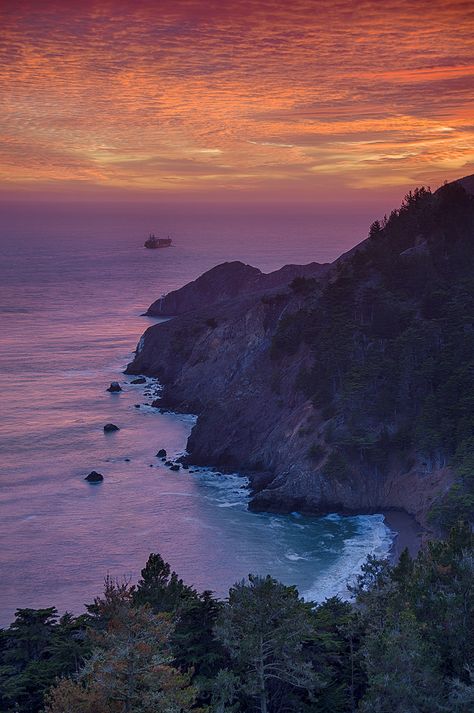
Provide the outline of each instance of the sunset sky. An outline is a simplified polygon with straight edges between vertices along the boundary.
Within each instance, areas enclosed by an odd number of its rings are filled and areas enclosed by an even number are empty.
[[[360,0],[243,0],[69,1],[2,0],[0,13],[1,150],[0,185],[3,197],[82,196],[133,199],[234,196],[289,201],[354,200],[368,189],[382,196],[401,196],[404,190],[423,183],[435,187],[445,180],[474,172],[474,2],[442,0]]]

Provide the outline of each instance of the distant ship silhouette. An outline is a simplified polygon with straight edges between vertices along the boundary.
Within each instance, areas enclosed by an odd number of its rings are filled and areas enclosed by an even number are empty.
[[[159,238],[154,235],[150,233],[149,237],[147,239],[144,244],[145,248],[152,249],[163,248],[171,246],[173,240],[169,237],[165,238]]]

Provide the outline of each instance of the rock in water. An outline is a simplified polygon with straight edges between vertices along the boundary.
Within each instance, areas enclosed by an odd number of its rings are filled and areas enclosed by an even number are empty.
[[[180,469],[180,465],[176,464],[174,464],[170,466],[170,470],[173,471],[179,471]]]
[[[139,377],[135,379],[134,379],[129,383],[133,384],[142,384],[146,383],[146,378],[144,377]]]
[[[167,454],[166,450],[164,449],[160,449],[156,454],[158,458],[166,458]]]
[[[120,430],[119,427],[112,423],[106,423],[103,428],[104,432],[108,433],[109,432],[114,432]]]
[[[118,381],[113,381],[108,388],[107,391],[114,393],[122,391],[122,389]]]
[[[91,483],[98,483],[103,481],[103,475],[95,471],[93,471],[87,475],[85,479],[86,480]]]

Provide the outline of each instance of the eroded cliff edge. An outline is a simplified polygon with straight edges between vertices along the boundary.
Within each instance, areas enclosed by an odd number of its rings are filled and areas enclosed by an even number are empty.
[[[342,511],[368,512],[392,508],[405,509],[424,525],[434,502],[442,501],[457,477],[453,465],[459,452],[474,435],[470,396],[474,391],[474,286],[472,281],[474,221],[473,198],[458,184],[450,184],[434,194],[421,190],[407,197],[401,208],[384,221],[372,224],[369,238],[328,268],[273,283],[252,290],[237,288],[234,295],[213,300],[211,288],[206,299],[192,309],[186,293],[184,314],[147,330],[127,371],[158,376],[164,385],[163,405],[200,415],[187,444],[192,462],[253,471],[260,486],[251,503],[252,508],[286,512],[294,510],[315,512]],[[225,284],[225,265],[219,272],[219,284]],[[213,278],[206,273],[204,281],[209,288]],[[245,269],[246,277],[258,278]]]

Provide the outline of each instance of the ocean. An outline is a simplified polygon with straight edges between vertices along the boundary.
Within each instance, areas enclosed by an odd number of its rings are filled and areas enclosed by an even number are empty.
[[[361,235],[348,236],[333,219],[302,215],[296,224],[292,216],[239,215],[235,220],[202,212],[193,218],[178,212],[163,219],[166,231],[173,231],[174,247],[151,252],[142,247],[144,236],[131,224],[97,231],[71,226],[52,231],[41,225],[32,233],[5,231],[0,240],[0,366],[2,418],[0,428],[0,626],[11,622],[16,608],[54,606],[77,613],[101,591],[105,575],[136,581],[150,552],[159,552],[187,583],[225,597],[230,585],[252,573],[268,574],[296,586],[305,597],[319,600],[346,592],[346,582],[355,575],[368,554],[387,555],[392,539],[381,515],[346,517],[331,515],[321,518],[248,512],[246,481],[239,473],[223,475],[204,468],[172,473],[156,459],[157,450],[164,447],[171,456],[183,453],[195,417],[160,413],[151,407],[149,392],[158,386],[151,380],[144,386],[130,384],[131,378],[122,374],[143,331],[156,320],[141,316],[146,307],[162,294],[179,287],[221,261],[240,259],[267,272],[289,263],[332,260],[359,240]],[[92,486],[83,479],[92,469],[104,473],[104,483]],[[112,379],[120,381],[124,390],[116,396],[105,391]],[[104,434],[102,425],[110,421],[121,427],[117,433]]]

